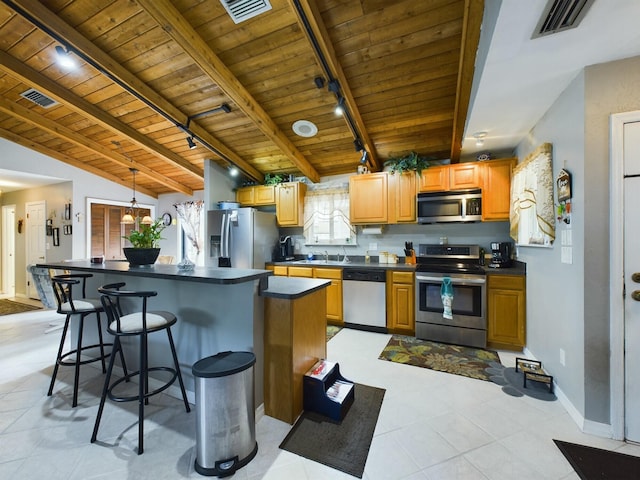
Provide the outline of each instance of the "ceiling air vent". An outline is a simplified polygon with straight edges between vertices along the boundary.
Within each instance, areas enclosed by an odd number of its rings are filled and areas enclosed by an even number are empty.
[[[594,0],[548,0],[547,4],[532,36],[532,39],[556,33],[573,28],[577,27],[586,14]]]
[[[220,0],[222,4],[233,20],[237,24],[269,10],[272,8],[269,0]]]
[[[55,100],[36,90],[33,88],[19,94],[24,98],[44,108],[48,108],[58,104]]]

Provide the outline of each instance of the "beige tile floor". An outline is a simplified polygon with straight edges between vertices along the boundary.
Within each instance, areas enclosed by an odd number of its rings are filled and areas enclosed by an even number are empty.
[[[366,480],[505,479],[566,480],[579,478],[552,442],[554,438],[640,455],[640,447],[581,433],[559,402],[543,402],[527,397],[515,398],[504,394],[496,384],[384,361],[376,359],[390,336],[345,329],[328,342],[328,358],[339,362],[344,376],[360,383],[385,388],[386,392],[364,474]],[[83,368],[78,408],[71,408],[71,368],[62,369],[52,397],[46,395],[60,332],[43,333],[59,318],[49,310],[0,317],[0,478],[58,480],[203,478],[194,471],[195,449],[195,413],[186,414],[179,400],[163,395],[155,397],[147,411],[145,426],[145,453],[139,457],[135,452],[137,438],[135,405],[107,403],[98,442],[91,445],[89,441],[97,408],[102,377],[96,368]],[[279,449],[278,445],[290,429],[290,425],[262,415],[256,427],[259,450],[255,459],[235,474],[234,479],[320,480],[354,478],[345,474]],[[500,351],[503,364],[512,367],[515,355]]]

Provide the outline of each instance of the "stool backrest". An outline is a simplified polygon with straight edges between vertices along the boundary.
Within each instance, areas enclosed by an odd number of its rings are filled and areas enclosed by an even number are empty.
[[[72,313],[77,311],[76,310],[73,300],[73,286],[81,284],[81,298],[86,298],[86,279],[92,277],[92,274],[87,274],[79,273],[77,274],[69,274],[52,276],[51,281],[58,308],[58,313],[68,313],[65,309],[63,312],[63,305],[69,304]]]
[[[131,297],[141,298],[142,304],[142,309],[140,313],[142,317],[142,327],[143,331],[147,330],[146,322],[147,312],[147,298],[158,295],[156,291],[135,291],[119,290],[126,285],[124,282],[121,282],[102,286],[98,290],[101,295],[101,301],[108,318],[108,330],[115,334],[122,334],[121,318],[123,314],[119,299]],[[115,328],[112,327],[115,323]]]

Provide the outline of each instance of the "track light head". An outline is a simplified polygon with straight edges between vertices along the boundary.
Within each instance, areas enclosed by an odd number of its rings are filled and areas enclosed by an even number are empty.
[[[362,155],[360,159],[360,163],[364,165],[365,164],[367,163],[368,159],[368,152],[365,150],[364,149]]]
[[[196,147],[196,145],[194,141],[193,137],[189,136],[191,137],[187,137],[187,141],[189,149],[195,149]]]
[[[61,66],[67,69],[72,69],[76,67],[76,64],[74,60],[71,56],[71,52],[58,44],[55,48],[57,59],[57,63]]]
[[[317,88],[319,89],[324,87],[325,81],[323,77],[322,77],[319,76],[314,78],[314,82]]]
[[[328,90],[333,93],[337,93],[336,94],[340,91],[340,86],[337,80],[335,79],[333,79],[328,82]]]
[[[335,108],[334,111],[336,115],[340,116],[344,114],[344,101],[343,97],[339,97],[338,103]]]
[[[229,113],[231,111],[231,107],[228,104],[224,103],[220,106],[220,109],[226,113]]]
[[[361,140],[358,138],[357,137],[354,141],[354,143],[355,151],[359,151],[357,152],[364,150],[364,147]]]

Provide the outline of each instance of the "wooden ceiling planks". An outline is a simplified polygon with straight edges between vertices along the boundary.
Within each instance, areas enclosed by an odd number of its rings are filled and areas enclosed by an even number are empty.
[[[354,135],[360,135],[373,158],[370,168],[377,171],[387,157],[411,150],[431,158],[451,158],[456,161],[468,103],[483,2],[479,0],[414,0],[348,2],[337,0],[272,0],[272,10],[236,26],[218,1],[200,0],[114,0],[99,2],[91,0],[3,0],[0,9],[0,57],[16,61],[0,62],[1,136],[43,152],[55,152],[57,158],[127,184],[131,177],[121,158],[130,159],[163,177],[140,174],[141,187],[154,194],[201,189],[204,158],[212,158],[222,165],[237,164],[246,176],[260,181],[265,173],[292,173],[318,180],[320,175],[354,172],[361,154],[354,149]],[[328,79],[297,10],[300,4],[329,62],[330,74],[337,77],[357,130],[332,112],[337,97],[324,86],[317,89],[314,78]],[[19,93],[32,86],[59,101],[63,105],[47,110],[20,99]],[[55,45],[71,46],[80,68],[68,73],[55,64]],[[303,118],[319,126],[315,137],[298,137],[292,130],[292,123]],[[194,120],[190,117],[219,107],[224,102],[231,106],[230,114],[218,111]],[[185,142],[189,131],[196,135],[196,148],[190,151]],[[21,14],[21,8],[37,19],[35,24]],[[16,103],[31,114],[13,108]]]

